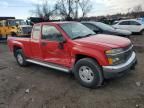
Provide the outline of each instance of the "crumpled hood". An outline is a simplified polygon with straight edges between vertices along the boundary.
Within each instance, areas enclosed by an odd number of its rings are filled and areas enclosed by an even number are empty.
[[[82,45],[88,47],[92,47],[99,46],[105,48],[120,48],[128,46],[131,42],[128,38],[127,38],[116,36],[102,34],[98,34],[96,35],[84,38],[74,40],[77,44]]]

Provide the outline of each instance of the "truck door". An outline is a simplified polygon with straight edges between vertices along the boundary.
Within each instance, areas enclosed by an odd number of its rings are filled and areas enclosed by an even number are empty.
[[[40,43],[41,31],[41,25],[35,25],[33,28],[33,30],[31,40],[31,48],[32,58],[40,60],[42,59],[42,56],[40,47]]]
[[[10,35],[11,31],[11,27],[8,20],[5,22],[5,29],[6,35]]]
[[[120,22],[120,23],[116,25],[116,28],[123,29],[123,30],[127,30],[131,31],[129,21],[124,21]]]
[[[42,51],[43,59],[48,62],[57,64],[67,66],[69,66],[70,60],[69,49],[69,45],[68,47],[67,43],[64,43],[61,47],[60,42],[60,41],[64,40],[64,38],[60,32],[55,26],[49,25],[43,25],[42,30],[42,34],[41,47]]]
[[[3,36],[1,37],[5,36],[6,32],[5,25],[5,21],[1,21],[0,31],[1,29],[0,33],[1,32],[0,34]]]
[[[0,38],[2,38],[2,20],[0,23]]]

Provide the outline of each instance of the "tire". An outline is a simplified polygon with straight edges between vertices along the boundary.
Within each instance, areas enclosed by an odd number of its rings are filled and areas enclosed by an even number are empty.
[[[11,32],[11,36],[13,37],[18,35],[14,32]]]
[[[144,35],[144,30],[142,30],[140,34],[143,35]]]
[[[2,40],[2,35],[0,33],[0,40]]]
[[[23,52],[22,49],[19,49],[15,51],[15,56],[18,64],[23,67],[23,66],[27,66],[28,64],[27,60],[26,62],[26,57],[25,57]]]
[[[80,59],[75,65],[74,70],[75,79],[76,78],[82,86],[89,88],[96,88],[101,86],[103,82],[103,78],[104,80],[101,68],[95,60],[90,58],[82,58],[84,59]]]

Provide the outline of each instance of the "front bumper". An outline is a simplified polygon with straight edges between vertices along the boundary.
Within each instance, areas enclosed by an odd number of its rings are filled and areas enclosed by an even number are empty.
[[[131,56],[127,61],[127,62],[124,63],[119,65],[113,66],[104,66],[102,67],[103,69],[104,78],[108,79],[109,78],[115,77],[116,76],[120,76],[125,73],[126,73],[126,70],[128,70],[135,66],[137,62],[136,55],[134,51]]]

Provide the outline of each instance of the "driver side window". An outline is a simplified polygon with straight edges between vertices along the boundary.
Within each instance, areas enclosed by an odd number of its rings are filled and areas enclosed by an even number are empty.
[[[118,24],[120,25],[129,25],[129,21],[123,21]]]
[[[59,41],[63,40],[63,36],[62,35],[57,29],[58,28],[53,27],[55,26],[47,25],[43,25],[42,32],[42,39],[52,41]]]

